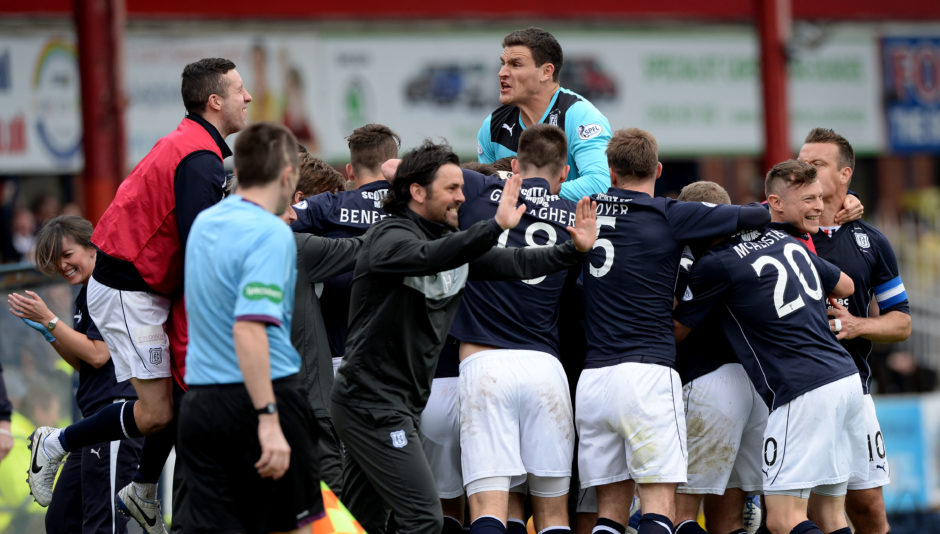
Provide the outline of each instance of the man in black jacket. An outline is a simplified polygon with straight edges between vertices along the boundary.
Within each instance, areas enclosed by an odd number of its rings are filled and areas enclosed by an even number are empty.
[[[417,425],[428,398],[438,356],[458,308],[460,296],[468,278],[495,279],[526,279],[544,275],[582,262],[586,251],[593,247],[597,220],[587,197],[579,202],[571,241],[554,247],[527,248],[494,248],[501,233],[517,225],[526,207],[517,205],[521,181],[517,176],[507,180],[495,218],[478,222],[465,231],[457,231],[459,206],[463,203],[463,177],[456,155],[446,146],[426,143],[403,157],[385,201],[385,209],[391,216],[374,225],[366,235],[357,259],[351,293],[349,333],[344,361],[338,372],[331,397],[334,424],[349,453],[345,470],[345,499],[350,510],[368,532],[384,533],[389,509],[394,510],[400,533],[441,531],[442,521],[436,486],[422,450]]]

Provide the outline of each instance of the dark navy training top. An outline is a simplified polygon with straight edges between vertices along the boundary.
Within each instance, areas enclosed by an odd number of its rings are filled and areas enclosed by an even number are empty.
[[[113,361],[109,358],[105,364],[98,368],[80,360],[79,375],[79,383],[76,395],[76,401],[79,409],[84,417],[88,417],[116,399],[136,399],[137,395],[129,380],[118,383],[115,378],[115,371]],[[73,329],[92,340],[103,340],[99,330],[91,319],[87,309],[86,294],[87,287],[83,285],[74,302]]]

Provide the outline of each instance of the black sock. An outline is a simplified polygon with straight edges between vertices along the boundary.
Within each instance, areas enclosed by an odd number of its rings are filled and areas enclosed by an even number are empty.
[[[620,524],[613,520],[605,517],[599,517],[596,521],[595,526],[591,533],[605,533],[609,532],[619,534],[624,534],[626,529],[625,525]]]
[[[509,518],[507,523],[506,530],[507,534],[527,534],[527,529],[526,524],[524,520],[516,518]]]
[[[497,518],[490,516],[482,516],[473,521],[470,528],[471,534],[502,534],[506,533],[506,526]]]
[[[660,514],[646,513],[641,516],[639,526],[637,530],[637,534],[673,534],[673,528],[672,523],[667,517]]]
[[[676,526],[675,530],[675,534],[707,534],[706,530],[705,530],[694,520],[686,520]]]
[[[168,457],[175,443],[177,430],[175,417],[168,426],[161,430],[146,436],[139,461],[138,469],[133,478],[133,482],[144,483],[157,483],[165,465]]]
[[[462,534],[463,530],[463,526],[459,520],[453,517],[449,516],[444,516],[443,526],[442,530],[442,534]]]
[[[138,429],[133,414],[133,408],[136,401],[132,400],[121,403],[114,403],[106,406],[90,417],[81,420],[67,427],[60,433],[59,440],[65,450],[70,451],[98,443],[139,437],[143,435]]]
[[[851,528],[847,526],[845,527],[837,530],[830,533],[831,534],[852,534]]]
[[[811,521],[807,520],[800,523],[793,528],[790,532],[790,534],[823,534],[816,524]]]

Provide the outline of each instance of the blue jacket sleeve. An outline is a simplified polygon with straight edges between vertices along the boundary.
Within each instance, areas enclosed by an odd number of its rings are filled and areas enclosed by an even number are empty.
[[[576,104],[567,112],[565,122],[566,136],[568,140],[569,163],[572,167],[569,173],[569,179],[562,184],[560,196],[577,202],[583,196],[606,192],[611,185],[606,150],[612,134],[612,130],[609,121],[590,103],[582,101]]]
[[[196,217],[203,210],[219,202],[224,197],[224,186],[226,178],[223,162],[215,153],[208,151],[198,151],[186,157],[178,166],[174,183],[174,191],[176,203],[176,214],[182,250],[185,250],[189,232]]]
[[[491,163],[497,160],[491,139],[490,131],[491,115],[488,115],[483,122],[478,133],[478,145],[477,149],[478,155],[478,162],[483,163]]]

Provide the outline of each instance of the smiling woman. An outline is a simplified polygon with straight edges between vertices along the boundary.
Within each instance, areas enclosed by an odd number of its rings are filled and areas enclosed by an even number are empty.
[[[25,294],[11,293],[7,299],[11,313],[42,335],[63,359],[79,373],[79,384],[76,396],[78,407],[86,418],[119,399],[135,398],[135,392],[128,382],[117,383],[109,351],[87,309],[86,286],[95,266],[97,250],[90,242],[93,229],[88,221],[76,216],[59,216],[46,223],[38,234],[36,249],[37,267],[47,275],[61,275],[71,286],[81,286],[74,304],[74,320],[71,325],[57,317],[37,293],[26,290]],[[53,491],[41,491],[31,488],[34,497],[41,506],[50,506],[45,519],[47,531],[70,531],[86,525],[99,526],[123,525],[128,520],[120,516],[113,517],[114,487],[121,488],[130,481],[139,460],[142,438],[89,445],[78,449],[67,459]],[[77,508],[83,510],[80,516],[71,512]],[[29,476],[36,477],[36,470],[31,470]],[[46,471],[56,474],[54,469]]]

